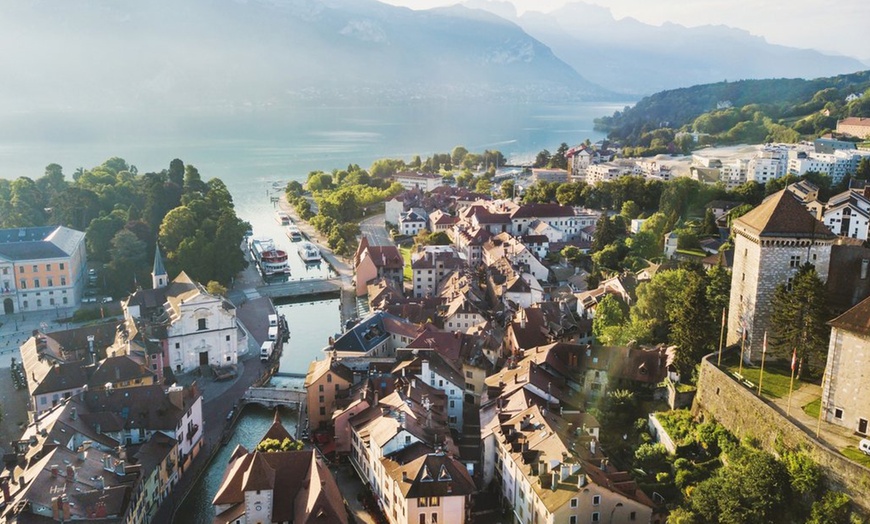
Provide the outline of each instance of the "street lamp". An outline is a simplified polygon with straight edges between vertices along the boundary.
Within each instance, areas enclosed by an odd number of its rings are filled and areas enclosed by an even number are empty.
[[[612,524],[615,511],[619,508],[623,506],[623,503],[619,502],[614,507],[611,512],[610,518],[609,520],[610,524]]]

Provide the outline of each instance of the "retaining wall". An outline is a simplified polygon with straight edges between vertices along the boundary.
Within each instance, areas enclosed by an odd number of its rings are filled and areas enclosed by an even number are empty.
[[[791,449],[803,448],[823,470],[831,488],[848,494],[863,513],[870,514],[870,470],[848,459],[835,450],[814,438],[814,428],[802,429],[785,416],[781,409],[764,401],[714,365],[710,359],[716,356],[711,355],[702,360],[698,389],[693,406],[693,414],[708,414],[739,438],[749,436],[757,439],[766,451],[776,454],[776,441]]]

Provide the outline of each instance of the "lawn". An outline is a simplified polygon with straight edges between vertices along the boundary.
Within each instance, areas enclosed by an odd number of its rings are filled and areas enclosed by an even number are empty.
[[[841,450],[842,454],[851,460],[860,464],[866,467],[870,467],[870,456],[862,452],[855,447],[849,447]]]
[[[774,398],[783,398],[788,396],[791,376],[791,372],[789,362],[775,361],[765,361],[762,385],[762,392],[763,396]],[[742,371],[743,379],[752,383],[752,389],[757,391],[761,373],[761,367],[754,364],[750,365],[743,364]],[[739,368],[739,357],[733,356],[722,362],[725,369],[733,375],[737,375]],[[794,385],[794,390],[800,389],[802,382],[795,378]]]
[[[819,415],[821,398],[819,398],[807,404],[802,407],[803,411],[809,416],[815,418],[813,419],[818,419]]]
[[[398,247],[401,253],[404,261],[404,266],[403,273],[405,281],[412,281],[411,255],[411,247]]]

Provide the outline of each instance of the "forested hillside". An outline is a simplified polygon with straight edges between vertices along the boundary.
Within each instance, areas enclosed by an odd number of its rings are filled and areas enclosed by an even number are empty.
[[[608,132],[612,140],[638,148],[636,154],[659,154],[687,148],[692,144],[674,142],[678,131],[702,133],[701,144],[756,143],[767,141],[794,142],[802,138],[816,136],[835,129],[837,119],[852,116],[870,116],[870,70],[857,73],[810,80],[796,79],[748,80],[736,82],[723,82],[661,92],[644,98],[633,107],[596,120],[596,128]],[[853,93],[860,99],[848,102],[846,98]]]

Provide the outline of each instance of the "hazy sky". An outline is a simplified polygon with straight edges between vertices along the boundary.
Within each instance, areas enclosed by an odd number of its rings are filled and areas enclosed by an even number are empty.
[[[665,22],[672,22],[687,26],[722,24],[747,30],[753,34],[764,37],[771,43],[838,53],[870,62],[870,31],[867,26],[870,21],[870,1],[862,0],[723,0],[589,0],[588,3],[609,7],[617,19],[629,16],[646,23],[659,25]],[[572,0],[508,0],[520,10],[549,11]],[[462,3],[458,0],[380,0],[386,3],[418,9]]]

